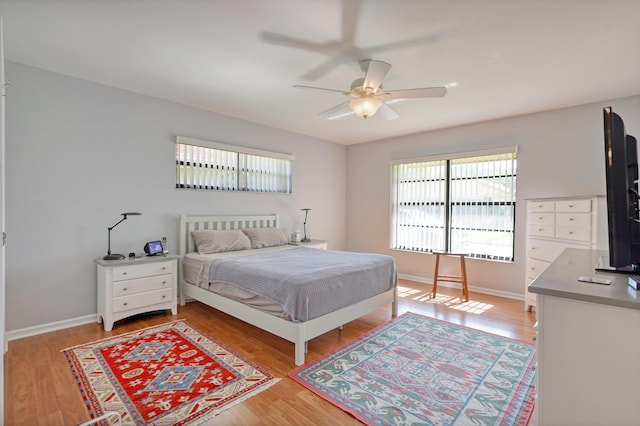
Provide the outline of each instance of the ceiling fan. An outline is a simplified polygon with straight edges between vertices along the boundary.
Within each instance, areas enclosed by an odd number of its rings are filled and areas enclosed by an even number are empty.
[[[292,37],[287,35],[263,31],[260,35],[263,40],[270,44],[324,54],[327,56],[326,60],[302,75],[303,80],[313,81],[322,77],[338,66],[364,60],[374,54],[390,50],[403,49],[433,43],[439,40],[442,35],[434,33],[411,39],[398,40],[378,45],[363,47],[356,46],[356,36],[358,32],[359,23],[363,0],[343,0],[342,5],[341,31],[340,38],[334,41],[320,42]]]
[[[365,77],[354,80],[351,85],[351,91],[347,92],[340,90],[300,85],[293,85],[297,88],[339,92],[354,99],[342,103],[320,113],[319,115],[327,116],[329,120],[340,118],[354,114],[366,119],[379,111],[382,117],[388,120],[392,120],[400,117],[388,104],[405,99],[416,98],[441,97],[446,96],[447,88],[443,86],[438,87],[420,88],[387,91],[383,90],[382,81],[392,66],[387,62],[367,59],[360,62],[360,67],[365,73]]]

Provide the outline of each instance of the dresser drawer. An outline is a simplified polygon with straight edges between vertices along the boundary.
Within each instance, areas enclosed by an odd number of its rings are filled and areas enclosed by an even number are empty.
[[[564,200],[555,202],[555,211],[564,213],[569,212],[575,212],[590,213],[592,210],[592,202],[588,198],[583,200]]]
[[[555,227],[552,225],[529,225],[528,230],[529,235],[547,237],[554,237],[555,233]]]
[[[591,228],[591,213],[556,213],[556,226],[561,227],[572,227]]]
[[[113,296],[116,297],[132,294],[167,288],[173,287],[173,277],[170,273],[165,275],[160,275],[143,278],[113,282]]]
[[[528,212],[554,212],[555,206],[554,201],[532,201],[527,204],[528,206]]]
[[[548,262],[552,262],[567,248],[567,244],[553,241],[530,239],[527,244],[527,257]]]
[[[557,238],[560,238],[569,240],[587,242],[591,241],[591,231],[589,228],[569,227],[557,227],[555,233]]]
[[[540,275],[552,262],[548,262],[536,259],[531,258],[527,258],[526,265],[526,276],[531,279],[534,279]]]
[[[533,212],[528,212],[528,219],[530,224],[545,225],[549,225],[553,226],[555,223],[555,213]]]
[[[113,272],[113,281],[129,280],[132,279],[157,275],[170,274],[174,272],[173,269],[174,261],[167,261],[165,262],[157,262],[134,265],[129,265],[114,267]]]
[[[113,298],[113,311],[114,313],[162,303],[170,303],[173,299],[173,288],[166,288],[168,289],[158,290],[119,297]]]

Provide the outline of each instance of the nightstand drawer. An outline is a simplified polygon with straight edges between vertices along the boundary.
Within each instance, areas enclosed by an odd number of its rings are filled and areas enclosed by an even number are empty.
[[[113,287],[113,296],[116,297],[156,290],[173,287],[173,278],[171,274],[167,274],[165,275],[160,275],[137,279],[114,282]]]
[[[167,303],[171,302],[173,298],[173,293],[172,295],[173,288],[169,288],[167,289],[159,290],[131,295],[127,296],[117,297],[113,299],[113,312],[119,312],[162,303],[167,302]]]
[[[165,262],[161,262],[147,263],[135,265],[129,265],[117,267],[114,267],[113,272],[113,281],[129,280],[132,279],[157,275],[169,274],[173,273],[173,266],[175,262],[171,261],[167,261]]]

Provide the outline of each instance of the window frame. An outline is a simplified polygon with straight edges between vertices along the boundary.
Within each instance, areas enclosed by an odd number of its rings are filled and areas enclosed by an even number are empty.
[[[391,182],[390,249],[395,250],[429,253],[436,251],[464,252],[473,258],[502,262],[514,262],[515,254],[515,224],[518,146],[513,146],[489,149],[400,159],[391,161]],[[512,154],[510,172],[506,175],[486,175],[481,173],[477,174],[478,178],[486,179],[507,178],[511,180],[510,190],[511,198],[507,200],[490,201],[482,204],[491,207],[503,208],[506,206],[510,208],[510,214],[504,217],[512,219],[507,223],[511,226],[504,229],[510,238],[510,253],[503,255],[496,252],[488,254],[479,251],[452,249],[452,235],[456,230],[452,222],[453,212],[457,206],[461,205],[461,201],[452,199],[452,190],[453,182],[462,179],[451,176],[452,170],[452,163],[460,160],[486,157]],[[415,198],[415,202],[423,206],[420,213],[426,212],[430,209],[424,206],[431,206],[432,213],[427,215],[429,222],[418,224],[419,220],[401,224],[398,215],[403,212],[399,207],[400,203],[406,201],[399,201],[397,197],[407,197],[399,194],[404,188],[400,188],[398,176],[400,166],[406,166],[415,165],[420,163],[429,163],[434,167],[445,167],[432,179],[418,178],[417,182],[423,186],[431,182],[431,192],[438,183],[443,185],[442,195],[438,194],[433,198],[424,196]],[[415,226],[426,232],[427,236],[417,237],[420,241],[413,245],[408,244],[406,236],[399,237],[401,226]],[[497,234],[502,229],[487,229],[485,230]],[[487,215],[480,218],[502,217],[493,215]],[[471,231],[467,226],[459,229]],[[443,212],[436,210],[439,205]],[[428,229],[437,230],[429,233]],[[470,206],[478,207],[479,203]],[[436,233],[442,231],[442,236]],[[435,214],[438,219],[433,219]],[[439,244],[441,248],[435,248]]]
[[[176,170],[176,189],[194,189],[214,191],[291,194],[293,183],[293,164],[295,160],[295,156],[288,154],[214,142],[177,135],[176,140],[175,166]],[[181,169],[189,165],[191,173],[205,173],[214,168],[226,171],[231,178],[223,179],[226,183],[222,185],[189,183],[183,179]],[[227,157],[225,162],[205,162],[198,165],[188,163],[193,161],[181,159],[178,150],[181,145],[213,150],[208,154],[218,153]],[[278,173],[271,170],[265,173],[263,169],[250,168],[249,164],[271,162],[275,160],[280,165]],[[234,164],[225,164],[232,160]],[[262,189],[255,189],[258,185]]]

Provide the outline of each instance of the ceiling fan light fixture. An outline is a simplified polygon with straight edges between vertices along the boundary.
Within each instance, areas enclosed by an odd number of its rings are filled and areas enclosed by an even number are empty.
[[[382,100],[372,96],[364,96],[353,99],[349,103],[350,108],[354,111],[356,115],[365,119],[375,114],[382,104]]]

